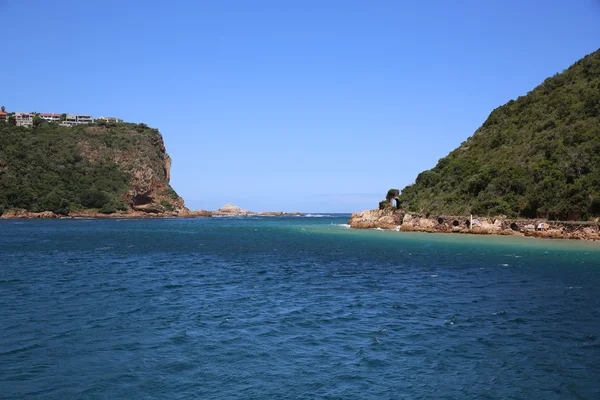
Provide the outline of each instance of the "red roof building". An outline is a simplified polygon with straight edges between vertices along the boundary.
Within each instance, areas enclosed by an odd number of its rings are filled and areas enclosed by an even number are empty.
[[[45,120],[49,122],[59,122],[60,120],[61,114],[49,113],[40,113],[39,115],[41,119]]]

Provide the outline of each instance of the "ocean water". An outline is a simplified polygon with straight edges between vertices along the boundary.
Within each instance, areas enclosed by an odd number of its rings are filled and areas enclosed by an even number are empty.
[[[522,238],[351,230],[344,226],[348,216],[326,216],[319,218],[239,218],[127,220],[0,220],[0,399],[600,399],[600,244]]]

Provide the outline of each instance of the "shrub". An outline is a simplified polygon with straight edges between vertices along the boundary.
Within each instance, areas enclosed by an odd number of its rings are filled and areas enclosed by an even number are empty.
[[[165,209],[167,211],[174,211],[175,209],[171,203],[166,200],[162,200],[160,203]]]
[[[169,187],[164,190],[163,189],[162,195],[170,198],[174,200],[178,200],[179,198],[179,196],[173,188],[169,186]]]
[[[68,195],[64,191],[57,189],[55,189],[47,195],[40,201],[39,208],[42,211],[51,211],[56,214],[60,214],[64,215],[68,214],[71,210],[71,204],[67,199]]]
[[[87,208],[103,208],[106,204],[110,202],[110,196],[105,192],[93,189],[89,190],[84,190],[80,195],[80,204]]]

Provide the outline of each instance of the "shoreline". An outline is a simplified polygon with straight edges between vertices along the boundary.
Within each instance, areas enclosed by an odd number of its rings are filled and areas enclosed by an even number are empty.
[[[0,215],[0,220],[5,219],[103,219],[145,219],[168,218],[200,218],[223,217],[255,216],[264,217],[283,217],[306,216],[307,214],[296,212],[291,213],[281,212],[252,212],[230,213],[219,211],[213,211],[199,210],[191,211],[186,209],[181,211],[165,212],[156,213],[150,212],[132,210],[127,212],[120,212],[105,214],[93,211],[86,212],[82,211],[71,212],[66,215],[57,214],[50,211],[37,212],[32,212],[22,209],[11,209]]]
[[[405,232],[443,233],[460,234],[513,236],[530,237],[546,239],[558,239],[600,241],[600,222],[572,221],[550,221],[539,219],[511,219],[503,216],[495,217],[475,217],[411,214],[396,210],[364,210],[366,211],[353,213],[347,225],[354,229],[379,229],[392,231]]]

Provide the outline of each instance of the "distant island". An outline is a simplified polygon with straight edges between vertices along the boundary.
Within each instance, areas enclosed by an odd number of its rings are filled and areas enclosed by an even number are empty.
[[[401,190],[391,189],[377,209],[354,214],[349,223],[353,227],[452,232],[521,234],[547,237],[600,239],[598,222],[600,214],[600,49],[578,61],[564,72],[549,78],[529,93],[494,110],[480,128],[457,148],[438,161],[436,167],[418,174],[415,183]]]

